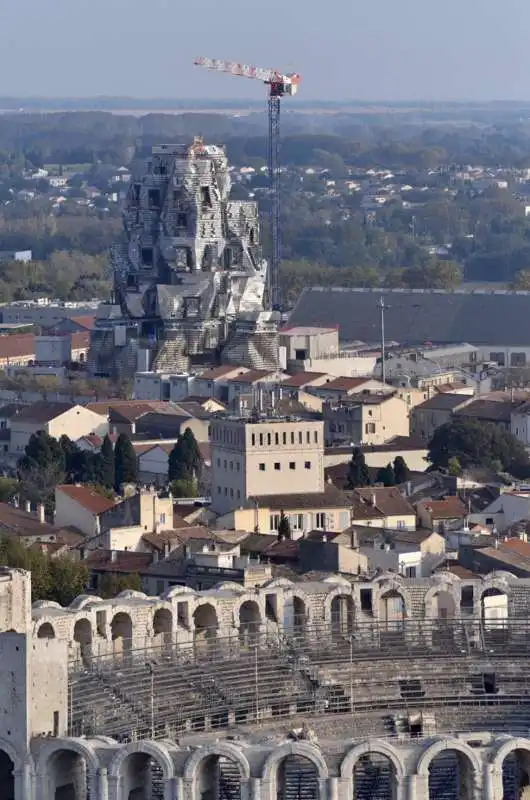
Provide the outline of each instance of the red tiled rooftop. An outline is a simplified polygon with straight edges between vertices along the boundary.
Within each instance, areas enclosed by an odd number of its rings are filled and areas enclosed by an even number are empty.
[[[96,492],[88,486],[80,485],[61,485],[56,488],[93,514],[101,514],[113,507],[115,502]]]

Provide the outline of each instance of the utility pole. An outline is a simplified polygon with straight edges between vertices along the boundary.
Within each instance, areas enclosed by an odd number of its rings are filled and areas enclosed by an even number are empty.
[[[381,296],[379,301],[380,315],[381,348],[382,381],[384,383],[386,383],[386,367],[385,358],[386,354],[385,352],[386,348],[385,343],[385,310],[389,307],[385,305],[384,298]]]

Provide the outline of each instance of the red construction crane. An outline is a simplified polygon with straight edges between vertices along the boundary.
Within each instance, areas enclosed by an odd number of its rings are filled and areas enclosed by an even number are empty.
[[[279,279],[281,256],[280,217],[280,101],[282,97],[295,95],[301,79],[297,73],[284,74],[274,69],[266,69],[229,61],[210,59],[201,57],[195,60],[195,65],[237,76],[260,80],[268,86],[268,116],[269,126],[268,149],[268,169],[271,194],[270,215],[270,232],[272,247],[268,291],[269,303],[273,310],[279,310],[281,306]]]

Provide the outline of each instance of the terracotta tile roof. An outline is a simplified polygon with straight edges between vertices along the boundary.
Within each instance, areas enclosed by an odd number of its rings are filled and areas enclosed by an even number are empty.
[[[47,423],[75,407],[73,403],[53,403],[45,401],[40,401],[20,409],[15,421],[23,421],[35,423]]]
[[[55,490],[67,496],[84,508],[95,515],[101,514],[115,506],[115,501],[109,499],[96,492],[88,486],[80,485],[58,485]]]
[[[357,497],[366,504],[373,505],[375,499],[375,507],[386,516],[415,515],[415,511],[411,504],[402,495],[398,489],[393,487],[368,487],[355,489],[352,494]]]
[[[300,372],[290,377],[281,383],[281,387],[294,388],[299,388],[326,377],[326,373],[314,372]]]
[[[135,421],[146,414],[151,413],[173,414],[178,413],[173,405],[168,401],[140,401],[133,400],[129,401],[109,401],[109,420],[120,418],[129,421]]]
[[[6,503],[0,503],[0,536],[10,535],[24,537],[33,537],[52,538],[56,541],[64,542],[69,545],[74,545],[84,538],[76,534],[72,534],[66,530],[50,524],[46,522],[42,523],[35,515],[24,510],[10,505]]]
[[[304,493],[258,496],[250,499],[258,503],[260,508],[267,508],[287,511],[291,509],[308,508],[315,508],[317,509],[350,507],[350,501],[347,496],[332,485],[327,485],[323,493]]]
[[[266,557],[273,558],[286,558],[290,560],[297,560],[299,556],[299,552],[300,546],[298,540],[285,539],[281,541],[277,541],[269,546],[263,553]]]
[[[372,379],[365,377],[361,378],[347,377],[337,377],[317,388],[325,390],[336,391],[341,391],[348,392],[358,388],[370,381]]]
[[[149,553],[140,553],[132,551],[118,551],[102,550],[87,551],[85,559],[83,561],[89,569],[98,572],[125,573],[136,573],[148,569],[153,560],[153,555]]]
[[[503,541],[503,547],[507,548],[512,551],[526,557],[530,557],[530,542],[528,542],[518,538],[510,538]]]
[[[246,368],[228,364],[212,368],[201,373],[196,377],[200,380],[215,380],[226,376],[240,369],[241,374],[250,371]]]
[[[462,408],[454,411],[456,415],[477,420],[510,423],[512,410],[517,406],[509,400],[506,401],[481,399],[476,399]]]
[[[463,403],[469,402],[470,398],[464,395],[447,393],[436,393],[432,397],[415,407],[415,410],[432,410],[451,411],[455,409]]]
[[[85,328],[89,331],[92,331],[95,327],[95,316],[81,315],[82,316],[68,317],[71,321]]]
[[[0,359],[11,359],[23,357],[35,358],[35,344],[36,338],[35,334],[18,334],[14,335],[4,335],[0,336]]]
[[[252,384],[260,381],[274,374],[274,370],[248,370],[243,374],[238,375],[228,379],[226,381],[232,383]]]
[[[90,331],[80,331],[72,333],[71,340],[71,346],[73,350],[88,348],[90,344]]]
[[[440,500],[424,500],[419,502],[417,507],[422,507],[435,519],[451,519],[465,517],[468,509],[465,503],[458,496],[451,496]]]

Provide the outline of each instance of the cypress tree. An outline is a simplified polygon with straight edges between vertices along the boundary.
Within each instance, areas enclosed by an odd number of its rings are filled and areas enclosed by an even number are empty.
[[[395,483],[399,485],[408,481],[410,477],[410,471],[403,457],[401,456],[397,456],[394,460],[393,466],[395,478]]]
[[[114,453],[115,466],[114,479],[117,492],[123,484],[136,482],[137,478],[137,460],[135,451],[128,436],[124,434],[120,434],[117,440]]]
[[[108,489],[113,489],[115,482],[115,458],[113,446],[109,436],[105,435],[100,452],[97,458],[96,471],[96,478],[98,483]]]
[[[349,464],[347,488],[351,489],[361,487],[369,486],[371,482],[368,468],[366,464],[364,455],[359,448],[354,448],[352,454],[352,458]]]

